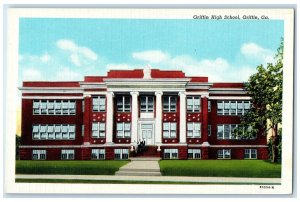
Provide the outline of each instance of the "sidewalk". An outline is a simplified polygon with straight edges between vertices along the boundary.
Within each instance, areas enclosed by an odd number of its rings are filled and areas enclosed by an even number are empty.
[[[105,180],[118,181],[122,180],[131,181],[152,181],[175,182],[187,182],[210,183],[242,183],[249,184],[253,183],[258,184],[277,184],[281,183],[281,178],[246,178],[224,177],[196,177],[174,176],[126,176],[104,175],[32,175],[18,174],[15,179],[55,179],[78,180]]]

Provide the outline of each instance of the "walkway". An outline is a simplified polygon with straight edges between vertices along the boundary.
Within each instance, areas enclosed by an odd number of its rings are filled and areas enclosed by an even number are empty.
[[[223,177],[196,177],[174,176],[135,176],[134,178],[131,176],[127,176],[105,175],[27,175],[21,174],[16,175],[16,179],[55,179],[78,180],[101,180],[118,181],[122,180],[127,181],[149,181],[172,182],[176,182],[209,183],[224,183],[259,184],[280,184],[282,179],[278,178],[245,178]]]
[[[151,157],[140,157],[136,158],[130,158],[131,162],[121,167],[115,174],[115,175],[122,176],[161,176],[160,169],[158,161],[161,158]]]

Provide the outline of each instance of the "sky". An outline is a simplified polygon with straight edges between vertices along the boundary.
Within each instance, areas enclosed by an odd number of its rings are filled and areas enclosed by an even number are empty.
[[[19,26],[19,85],[24,81],[38,81],[43,80],[52,81],[80,81],[87,75],[101,76],[111,69],[130,69],[143,68],[148,65],[154,68],[166,70],[182,70],[188,76],[208,76],[210,82],[244,82],[255,72],[258,65],[274,61],[274,56],[283,36],[284,26],[283,21],[277,20],[225,20],[215,21],[211,20],[175,19],[80,19],[42,18],[21,18]]]

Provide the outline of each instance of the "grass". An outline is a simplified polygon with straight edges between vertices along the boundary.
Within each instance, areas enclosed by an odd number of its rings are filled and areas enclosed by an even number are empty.
[[[16,179],[17,184],[18,183],[72,183],[93,184],[230,184],[234,185],[238,184],[240,185],[245,184],[250,185],[248,184],[255,185],[280,185],[280,183],[253,183],[233,182],[185,182],[165,181],[147,181],[127,180],[84,180],[64,179]]]
[[[193,176],[216,177],[242,177],[257,178],[281,178],[281,164],[274,164],[266,161],[260,160],[162,160],[159,162],[162,175],[167,176]]]
[[[130,161],[118,161],[114,160],[98,161],[24,161],[16,160],[16,174],[55,174],[78,175],[114,175],[117,170],[122,166],[128,163]]]

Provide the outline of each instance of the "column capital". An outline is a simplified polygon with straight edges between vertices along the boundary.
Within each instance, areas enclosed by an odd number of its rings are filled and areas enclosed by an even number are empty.
[[[158,95],[163,95],[163,92],[161,91],[156,91],[155,93],[156,97]]]
[[[84,98],[89,97],[91,97],[91,94],[83,94],[83,96]]]
[[[107,91],[107,95],[112,95],[110,96],[114,97],[114,92],[110,91]]]
[[[138,97],[139,93],[140,92],[134,91],[130,92],[131,95],[134,96],[132,95],[137,95]]]
[[[186,96],[186,92],[185,91],[181,91],[177,94],[180,96]]]
[[[209,93],[203,93],[202,95],[201,93],[201,98],[209,98]]]

